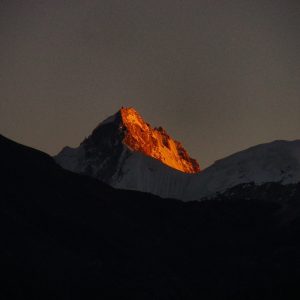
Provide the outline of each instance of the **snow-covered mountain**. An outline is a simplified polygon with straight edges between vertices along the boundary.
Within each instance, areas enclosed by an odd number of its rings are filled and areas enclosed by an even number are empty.
[[[199,173],[194,175],[190,180],[184,194],[184,199],[189,200],[212,196],[218,192],[222,192],[239,184],[252,182],[258,185],[268,182],[279,182],[283,184],[295,183],[300,182],[300,140],[290,141],[279,140],[268,143],[255,146],[217,161],[211,166]]]
[[[252,182],[258,185],[267,182],[279,182],[286,184],[300,182],[300,140],[292,141],[276,141],[255,146],[220,160],[201,172],[197,161],[191,158],[181,144],[173,139],[161,128],[153,128],[143,120],[136,110],[132,108],[122,108],[121,110],[101,123],[88,138],[83,141],[78,148],[65,147],[55,158],[56,162],[66,169],[79,173],[86,174],[99,179],[117,188],[135,190],[152,193],[160,196],[186,200],[194,200],[215,195],[239,184]]]
[[[200,167],[196,160],[192,159],[187,152],[179,142],[171,138],[163,128],[153,128],[147,123],[142,118],[136,110],[132,108],[121,108],[116,114],[108,118],[98,125],[89,137],[82,142],[78,148],[65,147],[55,158],[56,162],[64,168],[78,173],[82,173],[99,179],[117,188],[129,189],[152,193],[163,197],[182,198],[191,175],[200,171]]]

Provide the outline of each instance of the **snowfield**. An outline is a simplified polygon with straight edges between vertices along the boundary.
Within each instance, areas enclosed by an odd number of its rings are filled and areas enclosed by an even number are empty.
[[[163,164],[159,161],[138,152],[133,152],[125,145],[121,155],[118,159],[117,167],[114,173],[107,182],[115,188],[135,190],[151,193],[166,198],[172,198],[181,199],[186,201],[193,200],[198,200],[204,197],[209,197],[242,183],[253,182],[258,185],[268,182],[279,182],[286,184],[300,182],[300,140],[294,141],[276,141],[255,146],[217,161],[211,166],[197,174],[187,174],[171,168]],[[87,168],[94,169],[94,174],[98,174],[97,178],[101,180],[101,169],[104,163],[91,164],[91,160],[85,158],[84,148],[82,145],[75,149],[67,147],[58,155],[55,158],[60,165],[65,168],[78,173],[84,173]]]

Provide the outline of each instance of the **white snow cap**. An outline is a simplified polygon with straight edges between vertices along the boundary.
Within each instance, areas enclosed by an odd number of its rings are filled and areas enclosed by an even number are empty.
[[[74,172],[86,174],[106,182],[112,186],[118,188],[135,190],[152,193],[159,196],[179,199],[187,201],[192,200],[199,200],[204,197],[209,197],[242,183],[248,183],[252,182],[258,185],[268,182],[278,182],[285,184],[300,182],[300,140],[290,141],[281,140],[255,146],[217,161],[211,166],[201,172],[192,174],[183,173],[168,166],[155,158],[138,151],[133,151],[127,144],[122,141],[123,137],[115,123],[119,117],[117,114],[103,121],[96,129],[96,140],[90,137],[82,142],[78,148],[64,148],[55,158],[56,162],[65,168]],[[137,140],[146,146],[147,140],[142,139],[143,135],[139,135]],[[142,125],[147,129],[147,123]],[[134,128],[138,134],[139,128]]]

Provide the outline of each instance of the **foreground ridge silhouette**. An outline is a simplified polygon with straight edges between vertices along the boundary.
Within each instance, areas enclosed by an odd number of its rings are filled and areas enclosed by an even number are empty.
[[[20,145],[0,136],[0,161],[2,177],[0,215],[0,229],[2,244],[0,251],[0,272],[2,280],[0,299],[137,299],[141,300],[160,299],[173,300],[188,299],[294,299],[299,297],[299,286],[300,266],[299,258],[300,244],[299,240],[300,224],[300,184],[286,185],[271,183],[258,186],[253,184],[240,185],[208,201],[186,203],[178,200],[164,199],[145,193],[114,189],[92,178],[67,171],[58,166],[51,157],[39,151]]]

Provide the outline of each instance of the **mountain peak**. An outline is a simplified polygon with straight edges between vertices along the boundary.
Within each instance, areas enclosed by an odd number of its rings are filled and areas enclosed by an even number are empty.
[[[173,168],[186,173],[196,173],[200,171],[199,163],[195,159],[191,158],[180,142],[172,139],[162,127],[152,128],[151,125],[144,121],[140,114],[132,107],[126,108],[122,107],[119,111],[124,129],[124,136],[123,143],[133,151],[137,151],[156,159]]]
[[[133,108],[122,107],[113,115],[107,118],[98,125],[87,138],[85,138],[77,148],[64,148],[55,158],[56,162],[64,168],[74,172],[84,174],[96,178],[117,188],[123,188],[143,191],[170,198],[180,198],[192,175],[200,171],[199,165],[195,159],[191,158],[180,142],[172,139],[163,127],[154,128],[144,120],[140,114]]]
[[[190,157],[188,153],[184,148],[181,143],[171,138],[169,134],[161,127],[157,127],[153,128],[150,124],[145,121],[135,108],[131,107],[121,107],[115,114],[109,117],[99,124],[93,132],[91,136],[94,144],[102,144],[110,140],[110,144],[123,144],[133,152],[139,152],[155,159],[170,167],[185,173],[196,173],[200,172],[200,168],[198,162],[194,159]]]

